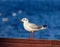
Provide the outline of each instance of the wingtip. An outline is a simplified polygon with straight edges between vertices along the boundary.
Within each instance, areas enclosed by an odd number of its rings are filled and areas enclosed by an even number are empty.
[[[47,25],[43,25],[43,27],[47,27]]]

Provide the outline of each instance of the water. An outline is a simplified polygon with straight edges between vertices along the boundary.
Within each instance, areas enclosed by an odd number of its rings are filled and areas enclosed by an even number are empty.
[[[31,1],[25,0],[27,1],[22,0],[18,0],[14,1],[16,0],[10,0],[12,1],[5,0],[7,1],[0,1],[0,14],[1,12],[0,21],[0,38],[29,38],[30,36],[30,32],[26,31],[23,27],[22,23],[18,21],[25,17],[29,19],[29,21],[34,23],[38,25],[46,25],[44,24],[48,25],[48,28],[47,29],[35,32],[34,33],[34,39],[41,39],[56,40],[60,40],[60,1],[54,0],[53,1],[51,0],[47,1],[49,0],[36,0],[38,1],[34,0],[29,0]],[[3,18],[8,18],[8,21],[7,22],[3,22],[2,19]],[[12,16],[13,13],[16,13],[16,16]],[[19,13],[19,11],[20,10],[23,12]]]

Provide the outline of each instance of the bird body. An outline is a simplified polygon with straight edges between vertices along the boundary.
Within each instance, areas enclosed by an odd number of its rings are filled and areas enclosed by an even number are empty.
[[[38,26],[32,23],[26,22],[24,24],[23,22],[24,29],[30,32],[34,32],[39,30],[46,29],[46,27],[40,26]]]

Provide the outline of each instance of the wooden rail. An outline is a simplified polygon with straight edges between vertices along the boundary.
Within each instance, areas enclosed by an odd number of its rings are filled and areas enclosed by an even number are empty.
[[[5,38],[0,38],[0,47],[60,47],[60,41],[58,40],[36,40],[24,39],[17,39]]]

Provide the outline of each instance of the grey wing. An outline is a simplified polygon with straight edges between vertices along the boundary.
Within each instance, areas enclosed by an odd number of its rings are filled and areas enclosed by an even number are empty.
[[[39,26],[35,24],[31,23],[30,22],[30,27],[33,29],[39,29],[43,27],[41,26]]]

